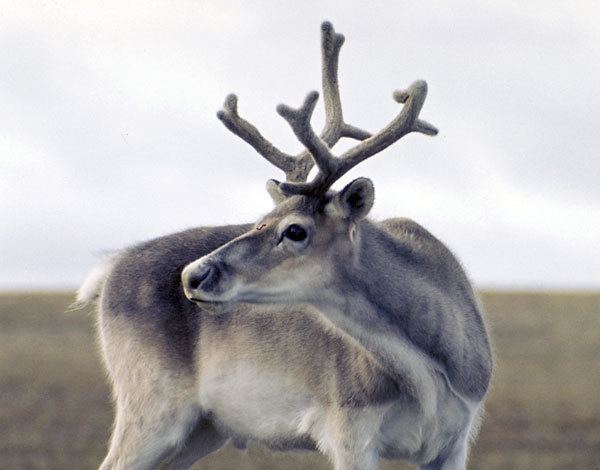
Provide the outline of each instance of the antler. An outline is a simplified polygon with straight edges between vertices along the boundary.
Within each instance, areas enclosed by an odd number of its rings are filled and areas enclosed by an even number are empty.
[[[344,36],[335,32],[331,23],[325,21],[321,26],[322,76],[322,86],[324,98],[326,121],[319,139],[327,148],[331,147],[342,137],[347,137],[359,140],[366,140],[372,135],[368,132],[344,122],[339,92],[339,87],[337,75],[339,53],[344,41]],[[287,182],[305,182],[315,162],[308,151],[304,151],[296,156],[284,153],[263,137],[255,126],[239,116],[237,108],[237,96],[231,93],[226,99],[222,110],[217,113],[217,117],[221,120],[228,129],[252,146],[257,152],[274,165],[285,172]]]
[[[416,81],[407,90],[394,92],[393,96],[396,101],[405,104],[397,117],[377,134],[370,137],[344,153],[338,159],[333,155],[325,142],[315,134],[310,124],[310,120],[318,97],[318,92],[309,93],[300,109],[295,109],[285,105],[279,105],[277,111],[289,123],[298,139],[308,150],[313,157],[319,169],[318,175],[310,182],[289,182],[280,184],[280,189],[286,194],[301,194],[322,195],[330,188],[333,183],[352,168],[364,160],[383,150],[410,132],[417,132],[429,135],[435,135],[439,132],[434,126],[425,121],[418,118],[427,94],[427,84],[423,81]]]

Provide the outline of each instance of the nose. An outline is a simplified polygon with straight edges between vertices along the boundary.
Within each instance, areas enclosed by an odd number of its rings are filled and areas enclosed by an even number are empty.
[[[194,263],[186,267],[182,273],[182,282],[186,296],[191,299],[200,297],[202,292],[208,293],[216,286],[221,275],[221,272],[217,264],[208,262],[198,265]]]
[[[188,285],[192,290],[196,290],[200,286],[203,281],[209,277],[214,268],[210,265],[201,270],[197,270],[190,273],[188,280]]]

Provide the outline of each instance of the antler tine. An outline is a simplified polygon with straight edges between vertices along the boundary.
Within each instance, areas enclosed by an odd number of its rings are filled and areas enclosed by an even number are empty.
[[[323,22],[321,26],[322,36],[321,35],[322,63],[322,86],[326,119],[325,126],[321,138],[327,142],[333,137],[341,134],[343,123],[343,117],[339,92],[338,73],[339,53],[345,41],[345,37],[341,34],[334,32],[333,25],[329,22]]]
[[[395,91],[394,96],[395,100],[404,104],[400,113],[392,122],[377,134],[349,150],[340,156],[341,164],[336,179],[364,160],[383,150],[410,132],[417,132],[432,136],[437,134],[438,130],[433,126],[425,121],[419,120],[418,117],[427,95],[427,85],[425,81],[416,81],[405,91]]]
[[[325,21],[321,25],[322,88],[323,92],[325,112],[325,124],[320,137],[329,147],[333,147],[342,136],[359,140],[364,140],[372,136],[369,132],[344,122],[341,101],[339,92],[338,69],[340,50],[345,41],[345,37],[341,33],[336,33],[331,22]],[[309,151],[304,151],[296,157],[302,162],[300,180],[305,182],[314,163]]]
[[[324,140],[315,134],[310,124],[311,117],[318,99],[318,93],[315,90],[307,95],[302,106],[298,110],[283,104],[278,105],[277,111],[289,124],[301,143],[305,146],[312,156],[320,171],[326,173],[334,172],[337,168],[338,162],[331,153],[327,144]]]
[[[226,97],[222,110],[217,112],[217,116],[231,132],[237,135],[249,144],[261,155],[271,163],[285,172],[287,175],[295,170],[296,160],[291,156],[281,151],[261,135],[257,128],[244,119],[239,116],[237,108],[237,95],[231,94]]]
[[[372,135],[368,132],[344,122],[342,112],[341,102],[339,94],[338,71],[339,53],[344,42],[344,36],[335,32],[331,23],[323,21],[321,29],[322,83],[324,97],[326,121],[320,136],[327,146],[332,147],[342,136],[364,141]],[[285,172],[287,182],[305,182],[314,164],[311,154],[306,150],[295,156],[283,152],[276,147],[261,135],[257,128],[238,115],[237,107],[237,96],[229,95],[226,99],[222,110],[217,113],[217,117],[223,122],[228,129],[248,143],[261,155],[271,163]]]
[[[417,119],[423,106],[427,93],[427,84],[423,81],[416,81],[405,91],[396,91],[393,98],[404,105],[398,116],[387,126],[378,133],[345,152],[339,158],[335,158],[319,138],[314,134],[305,115],[308,114],[308,121],[312,111],[306,112],[307,103],[314,94],[308,96],[302,108],[297,111],[287,107],[281,107],[280,114],[286,118],[300,141],[306,146],[313,156],[320,170],[316,177],[310,183],[282,183],[280,187],[283,191],[289,194],[324,194],[332,184],[352,168],[368,158],[380,152],[410,132],[416,132],[428,135],[435,135],[439,132],[434,126],[423,120]]]
[[[351,125],[344,122],[339,91],[338,74],[339,53],[341,48],[345,41],[345,37],[341,34],[335,32],[331,23],[326,21],[322,23],[321,27],[322,33],[322,85],[326,118],[326,123],[322,133],[321,137],[330,147],[335,144],[340,137],[346,137],[353,138],[357,140],[364,140],[370,137],[371,133]]]

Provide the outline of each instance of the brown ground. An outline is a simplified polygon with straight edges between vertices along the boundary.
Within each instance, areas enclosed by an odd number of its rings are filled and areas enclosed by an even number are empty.
[[[483,297],[495,344],[497,366],[493,388],[487,403],[487,414],[478,440],[473,448],[470,469],[600,469],[600,294],[485,293]],[[89,312],[63,312],[73,298],[68,294],[41,293],[28,295],[0,294],[0,469],[92,469],[97,467],[104,454],[112,420],[112,413],[108,389],[96,350],[93,330],[94,316]],[[314,453],[273,454],[255,447],[243,453],[228,448],[208,458],[194,468],[220,470],[329,469],[326,460]],[[409,468],[397,463],[385,463],[383,470]]]

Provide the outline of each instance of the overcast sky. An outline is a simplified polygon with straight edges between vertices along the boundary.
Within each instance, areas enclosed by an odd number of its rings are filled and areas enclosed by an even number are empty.
[[[441,129],[435,139],[414,133],[349,173],[340,184],[364,175],[375,182],[376,201],[372,217],[409,216],[428,228],[456,253],[475,282],[482,287],[600,288],[600,160],[597,130],[600,120],[600,11],[596,0],[587,2],[510,1],[444,2],[322,2],[199,1],[157,2],[0,2],[0,289],[75,287],[103,252],[192,226],[252,221],[272,207],[263,185],[268,178],[283,176],[223,126],[214,116],[228,92],[238,93],[240,112],[277,146],[291,152],[301,150],[286,123],[274,111],[280,101],[297,107],[309,90],[320,89],[319,23],[326,18],[346,37],[338,70],[346,121],[374,132],[388,123],[401,107],[390,98],[393,91],[423,77],[429,83],[429,95],[421,116]],[[319,106],[313,125],[320,130],[324,116]]]

